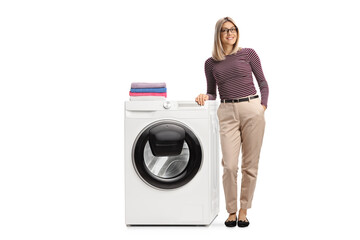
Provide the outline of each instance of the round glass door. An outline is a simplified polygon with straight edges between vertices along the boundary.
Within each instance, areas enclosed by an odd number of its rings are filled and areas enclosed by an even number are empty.
[[[143,130],[134,144],[133,153],[133,158],[134,166],[140,177],[147,183],[155,187],[163,189],[171,189],[180,187],[188,183],[196,174],[201,166],[202,158],[202,152],[199,140],[191,130],[186,126],[179,122],[171,120],[165,120],[150,125]]]
[[[188,164],[190,156],[188,146],[185,141],[181,153],[177,156],[154,156],[152,153],[149,142],[147,142],[144,149],[144,160],[147,171],[152,174],[159,178],[166,179],[172,179],[180,175],[186,168]]]

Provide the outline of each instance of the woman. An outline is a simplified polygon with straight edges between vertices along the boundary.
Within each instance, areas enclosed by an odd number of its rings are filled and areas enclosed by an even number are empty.
[[[195,100],[198,104],[203,105],[206,100],[216,100],[216,87],[218,87],[221,103],[217,112],[220,128],[220,136],[222,152],[223,156],[222,160],[223,172],[223,184],[227,209],[229,216],[225,223],[226,226],[231,227],[237,226],[244,227],[248,226],[247,211],[251,206],[257,178],[258,164],[265,126],[264,112],[267,108],[268,92],[268,85],[263,73],[259,57],[253,49],[249,48],[238,48],[239,34],[237,26],[230,17],[225,17],[217,21],[215,28],[213,56],[205,61],[205,73],[207,81],[207,94],[199,94]],[[242,149],[242,162],[241,169],[242,175],[240,199],[240,210],[237,218],[237,183],[238,161],[240,146]],[[261,93],[261,101],[256,93],[253,81],[252,72],[255,76]]]

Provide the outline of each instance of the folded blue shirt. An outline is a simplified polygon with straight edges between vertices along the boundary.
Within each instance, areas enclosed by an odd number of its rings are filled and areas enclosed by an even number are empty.
[[[131,88],[131,90],[130,91],[134,93],[150,93],[148,92],[157,93],[162,93],[166,92],[166,88]]]

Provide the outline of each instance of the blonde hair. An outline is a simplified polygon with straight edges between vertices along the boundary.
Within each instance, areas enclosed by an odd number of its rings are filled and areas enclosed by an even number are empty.
[[[235,26],[237,34],[237,38],[232,50],[230,54],[233,54],[237,52],[238,51],[239,33],[238,28],[235,23],[233,19],[229,17],[225,17],[218,20],[215,26],[214,43],[213,51],[212,54],[212,58],[217,61],[221,61],[224,60],[226,55],[221,42],[221,31],[222,25],[226,22],[231,22]]]

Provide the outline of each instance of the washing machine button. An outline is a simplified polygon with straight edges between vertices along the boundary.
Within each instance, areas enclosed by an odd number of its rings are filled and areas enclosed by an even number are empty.
[[[164,102],[163,107],[166,109],[170,109],[171,107],[171,103],[169,101],[165,101],[167,102]]]

